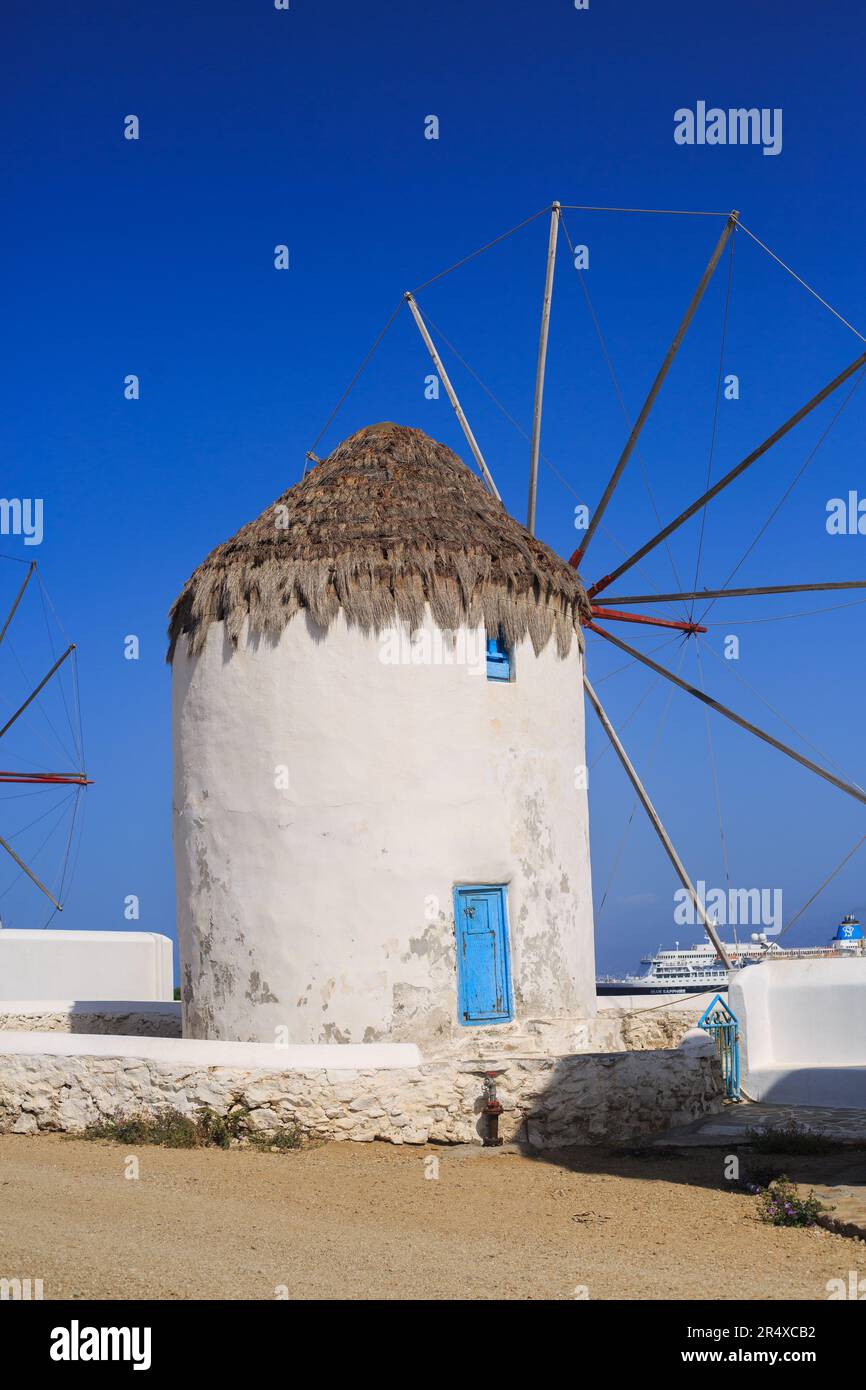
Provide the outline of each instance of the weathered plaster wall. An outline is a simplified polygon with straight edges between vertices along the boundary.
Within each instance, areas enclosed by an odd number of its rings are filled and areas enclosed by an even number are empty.
[[[516,1025],[528,1020],[587,1020],[596,1014],[586,791],[577,785],[576,767],[584,761],[582,662],[576,642],[566,661],[549,645],[537,659],[528,641],[517,648],[515,682],[487,682],[483,663],[383,662],[383,640],[347,627],[341,614],[326,633],[300,613],[275,643],[242,641],[233,652],[219,623],[211,626],[204,652],[192,661],[180,650],[174,661],[174,831],[185,1034],[196,1037],[297,1041],[412,1040],[429,1055],[469,1039],[457,1021],[453,884],[507,882]],[[436,633],[429,619],[425,639],[433,650]]]
[[[234,1104],[246,1111],[248,1128],[259,1132],[291,1123],[311,1137],[406,1143],[478,1141],[482,1100],[481,1070],[472,1063],[452,1061],[384,1070],[315,1069],[299,1071],[181,1064],[152,1056],[0,1054],[0,1132],[80,1131],[90,1123],[118,1112],[153,1112],[169,1106],[189,1114],[205,1104],[222,1113]],[[505,1140],[524,1139],[538,1148],[623,1141],[721,1109],[723,1091],[718,1057],[710,1040],[704,1036],[678,1049],[575,1057],[488,1060],[487,1066],[504,1066],[497,1088],[505,1109],[499,1129]]]

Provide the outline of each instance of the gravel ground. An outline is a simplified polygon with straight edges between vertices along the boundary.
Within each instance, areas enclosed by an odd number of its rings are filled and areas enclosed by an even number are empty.
[[[572,1299],[585,1289],[591,1299],[825,1299],[827,1280],[866,1270],[864,1244],[826,1231],[770,1228],[756,1221],[754,1198],[723,1189],[723,1152],[706,1150],[627,1156],[594,1149],[534,1157],[514,1152],[334,1143],[285,1154],[137,1148],[51,1136],[0,1136],[0,1277],[43,1278],[45,1298],[267,1299],[287,1295],[291,1299]],[[125,1177],[131,1156],[138,1158],[139,1179]],[[438,1178],[425,1176],[438,1161]]]

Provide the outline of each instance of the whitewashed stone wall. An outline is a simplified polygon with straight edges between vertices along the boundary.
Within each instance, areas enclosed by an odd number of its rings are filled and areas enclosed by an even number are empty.
[[[179,1038],[181,1034],[181,1003],[127,1003],[107,1004],[96,1001],[89,1003],[43,1001],[36,1003],[0,1001],[0,1031],[24,1031],[97,1035]]]
[[[312,1138],[401,1143],[478,1142],[483,1086],[479,1064],[451,1061],[387,1070],[325,1070],[287,1071],[181,1064],[153,1058],[86,1055],[0,1054],[0,1132],[30,1134],[45,1131],[79,1132],[96,1120],[119,1113],[156,1112],[169,1106],[188,1114],[205,1105],[222,1113],[235,1104],[248,1111],[247,1124],[256,1132],[291,1124]],[[719,1063],[712,1042],[704,1035],[678,1049],[547,1058],[503,1058],[498,1090],[505,1109],[499,1127],[504,1140],[525,1139],[537,1148],[624,1141],[721,1109],[723,1090]],[[499,1065],[487,1058],[487,1069]]]

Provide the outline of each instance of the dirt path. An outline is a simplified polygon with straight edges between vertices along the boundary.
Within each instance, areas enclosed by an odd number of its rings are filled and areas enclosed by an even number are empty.
[[[594,1150],[542,1158],[492,1152],[337,1143],[290,1154],[136,1149],[53,1136],[0,1136],[0,1277],[42,1278],[47,1298],[268,1299],[283,1285],[291,1298],[388,1299],[569,1299],[584,1285],[593,1299],[697,1298],[824,1299],[827,1280],[866,1272],[864,1245],[827,1232],[769,1228],[755,1220],[753,1198],[720,1189],[723,1155],[697,1150],[684,1156],[621,1157]],[[139,1161],[138,1181],[123,1176],[130,1155]],[[424,1178],[432,1160],[438,1160],[438,1180]]]

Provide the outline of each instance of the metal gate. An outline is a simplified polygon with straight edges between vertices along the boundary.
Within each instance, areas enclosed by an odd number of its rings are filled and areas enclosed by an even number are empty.
[[[698,1025],[710,1034],[716,1043],[722,1065],[726,1098],[738,1101],[740,1096],[739,1027],[737,1018],[720,995],[716,995],[702,1015]]]

